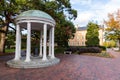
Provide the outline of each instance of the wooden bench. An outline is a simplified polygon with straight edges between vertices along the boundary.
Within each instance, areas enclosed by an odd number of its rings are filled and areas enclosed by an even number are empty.
[[[72,52],[71,48],[67,48],[64,52],[64,54],[72,54]]]
[[[64,54],[72,54],[72,51],[64,51]]]

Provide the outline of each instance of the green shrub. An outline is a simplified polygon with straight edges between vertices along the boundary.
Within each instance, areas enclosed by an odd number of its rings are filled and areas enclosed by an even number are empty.
[[[102,49],[101,49],[98,47],[82,47],[84,48],[79,48],[78,54],[79,52],[79,54],[84,53],[101,53]]]
[[[116,46],[116,42],[113,40],[109,40],[111,41],[107,41],[103,43],[104,46],[109,48],[114,47]]]
[[[64,53],[65,49],[64,47],[55,47],[55,53]]]
[[[72,51],[72,53],[74,53],[78,51],[79,50],[79,46],[70,46],[68,49]]]
[[[101,48],[104,52],[106,49],[106,47],[104,46],[99,46],[99,48]]]
[[[80,54],[81,53],[101,53],[102,49],[98,47],[89,47],[81,46],[83,47],[77,46],[71,46],[65,50],[68,51],[72,51],[72,53],[76,53],[76,52]]]

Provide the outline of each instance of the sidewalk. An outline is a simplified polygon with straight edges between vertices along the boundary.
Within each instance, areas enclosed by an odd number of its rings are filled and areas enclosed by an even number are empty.
[[[112,49],[107,49],[107,52],[112,55],[116,58],[120,58],[120,52],[116,51]]]
[[[6,65],[6,61],[7,61],[15,56],[4,56],[0,57],[0,80],[120,80],[120,55],[119,57],[118,53],[113,52],[110,50],[108,51],[112,54],[114,54],[118,57],[116,58],[106,58],[91,56],[82,55],[74,54],[69,55],[67,54],[56,54],[57,57],[61,59],[61,62],[59,64],[52,66],[44,68],[30,69],[20,69],[10,68],[7,66]]]

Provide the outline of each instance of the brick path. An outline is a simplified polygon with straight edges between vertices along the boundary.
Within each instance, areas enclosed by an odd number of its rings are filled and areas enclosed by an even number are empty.
[[[120,58],[120,52],[116,51],[115,51],[112,49],[107,49],[107,52],[113,55],[114,57],[119,58]]]
[[[115,58],[105,58],[90,56],[83,55],[71,54],[72,55],[64,54],[57,54],[57,58],[58,56],[61,60],[62,61],[58,64],[50,67],[45,68],[31,69],[18,69],[10,68],[5,65],[6,61],[14,57],[12,56],[0,57],[0,80],[120,80],[120,56]]]

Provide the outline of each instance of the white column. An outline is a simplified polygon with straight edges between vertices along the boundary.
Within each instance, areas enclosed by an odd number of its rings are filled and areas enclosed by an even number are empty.
[[[43,31],[41,29],[40,38],[40,51],[39,56],[42,57],[42,39]]]
[[[43,56],[42,60],[47,60],[46,53],[47,48],[46,50],[47,44],[46,46],[47,38],[47,24],[44,24],[44,29],[43,27],[44,31],[43,29],[44,33],[44,37],[43,50]]]
[[[31,50],[31,23],[29,21],[27,24],[27,47],[26,58],[25,62],[29,62],[30,60],[30,58],[31,54],[30,56]]]
[[[52,53],[51,58],[55,58],[54,51],[54,25],[52,28]]]
[[[21,31],[20,29],[19,36],[19,58],[21,58]]]
[[[20,28],[19,24],[17,24],[16,29],[16,45],[15,56],[14,60],[20,60],[19,53],[20,55],[19,48],[20,40],[19,42],[20,38]]]
[[[52,31],[51,33],[52,29],[50,29],[49,32],[49,52],[48,56],[51,56],[52,51],[51,48],[52,50],[51,46],[52,42],[51,44],[52,38]]]

